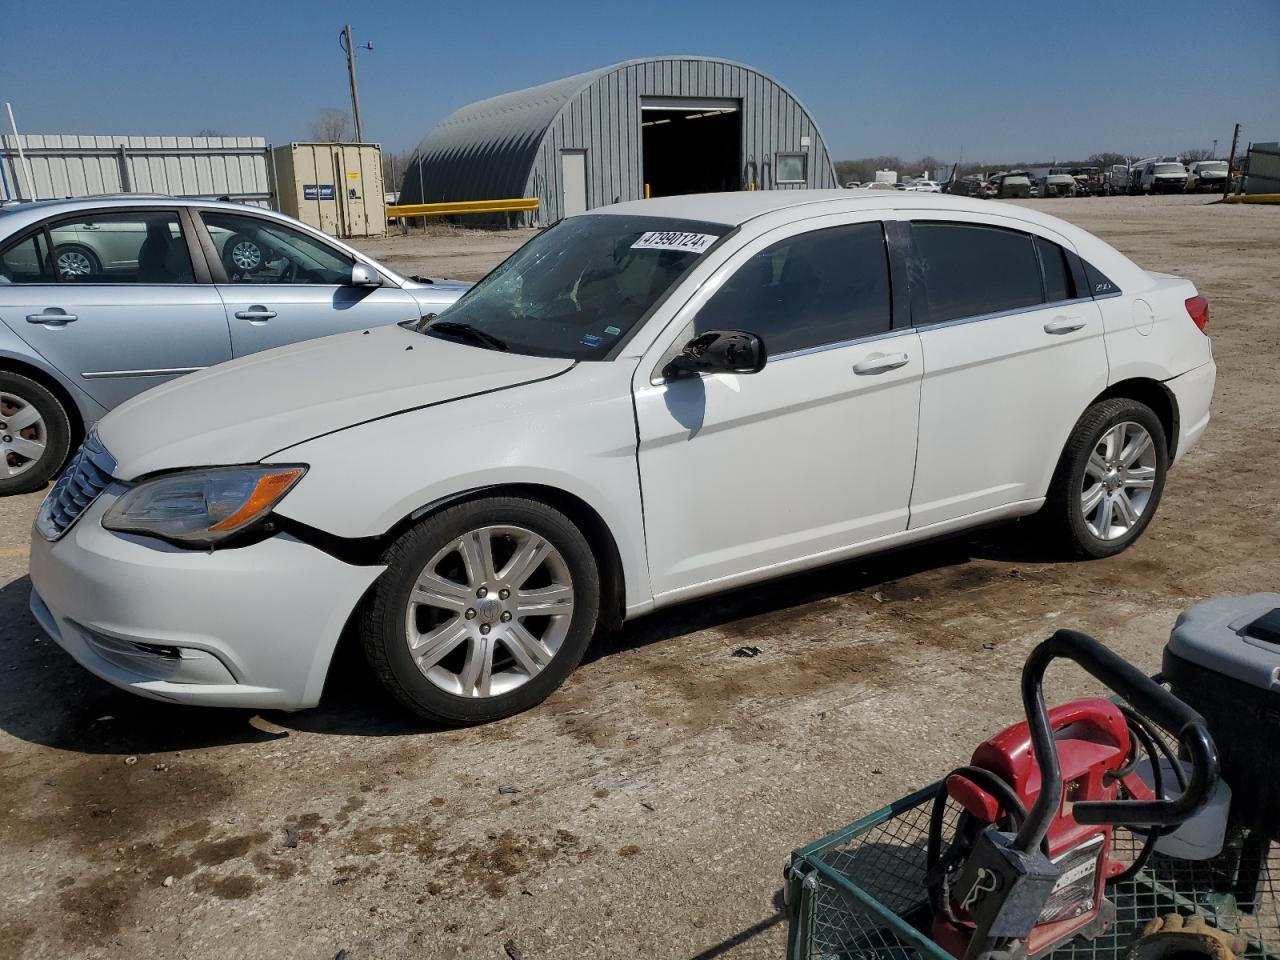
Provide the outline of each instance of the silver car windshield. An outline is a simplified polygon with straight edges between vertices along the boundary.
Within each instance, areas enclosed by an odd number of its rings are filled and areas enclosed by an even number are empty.
[[[441,317],[417,328],[429,335],[470,343],[480,347],[536,355],[585,360],[609,360],[656,305],[707,251],[732,228],[727,225],[659,217],[612,215],[585,215],[566,219],[533,238],[450,307]]]

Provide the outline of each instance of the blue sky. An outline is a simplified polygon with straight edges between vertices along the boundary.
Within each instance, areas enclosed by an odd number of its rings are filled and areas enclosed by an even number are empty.
[[[368,0],[364,3],[280,0],[158,3],[139,0],[0,0],[0,100],[12,100],[23,133],[192,134],[203,128],[283,142],[304,137],[318,110],[349,105],[339,30],[349,18],[359,42],[372,39],[375,49],[358,60],[365,138],[395,150],[412,148],[435,122],[463,103],[628,58],[661,54],[706,54],[744,62],[780,78],[813,112],[836,159],[888,153],[995,161],[1065,159],[1111,149],[1149,155],[1219,142],[1224,154],[1235,122],[1243,122],[1245,139],[1280,139],[1280,0],[1232,0],[1229,13],[1211,0],[1004,2],[755,2],[560,0],[515,3]]]

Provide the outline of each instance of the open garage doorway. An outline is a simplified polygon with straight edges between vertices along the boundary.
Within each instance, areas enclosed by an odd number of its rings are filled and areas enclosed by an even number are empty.
[[[647,195],[655,197],[708,192],[734,191],[741,188],[742,111],[740,101],[697,98],[671,98],[654,97],[641,99],[643,179]]]

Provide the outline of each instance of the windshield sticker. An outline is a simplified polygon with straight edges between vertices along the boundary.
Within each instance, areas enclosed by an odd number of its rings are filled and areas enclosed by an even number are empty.
[[[613,336],[617,336],[622,332],[620,328],[615,326],[609,326],[605,328],[605,334]]]
[[[597,347],[603,344],[604,341],[602,337],[595,335],[588,334],[582,336],[579,342],[586,346],[593,347]]]
[[[645,232],[631,245],[631,249],[661,249],[700,254],[706,251],[719,238],[714,235],[673,231]]]

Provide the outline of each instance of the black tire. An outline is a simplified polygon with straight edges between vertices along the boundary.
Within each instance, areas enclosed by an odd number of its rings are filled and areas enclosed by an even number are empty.
[[[86,276],[90,278],[96,277],[101,274],[102,268],[100,259],[92,249],[82,244],[74,243],[59,244],[54,249],[54,257],[55,267],[58,271],[60,279],[74,281]],[[83,258],[88,267],[87,274],[79,272],[72,274],[64,273],[60,259],[65,255],[71,255]]]
[[[12,467],[25,462],[31,464],[15,476],[0,477],[0,497],[31,492],[42,488],[64,465],[70,451],[73,428],[69,414],[61,401],[43,385],[24,375],[7,371],[0,371],[0,394],[15,398],[25,405],[30,405],[38,412],[43,424],[43,437],[28,437],[43,440],[45,451],[33,460],[7,451],[3,454]],[[0,406],[0,439],[12,435],[3,432],[8,426],[4,414],[15,412],[16,407],[5,403]],[[17,435],[26,437],[34,428],[25,428]]]
[[[1112,398],[1093,405],[1078,420],[1059,461],[1042,514],[1051,536],[1068,553],[1077,557],[1102,558],[1118,554],[1139,538],[1151,521],[1159,505],[1169,465],[1169,454],[1166,433],[1160,420],[1151,408],[1140,402],[1127,398]],[[1084,513],[1082,500],[1089,458],[1102,443],[1108,430],[1125,422],[1136,423],[1146,430],[1151,438],[1155,461],[1154,482],[1139,518],[1126,533],[1113,539],[1102,539],[1091,530]]]
[[[539,501],[513,497],[494,497],[449,507],[422,520],[388,548],[380,561],[389,567],[368,598],[360,619],[360,634],[367,659],[375,676],[404,707],[428,720],[452,726],[473,725],[505,718],[535,706],[555,691],[578,665],[595,631],[600,601],[600,580],[597,562],[585,537],[566,515]],[[549,663],[514,689],[494,696],[465,696],[447,691],[427,678],[412,657],[405,637],[411,590],[430,560],[453,541],[483,527],[504,525],[521,527],[548,541],[562,556],[573,590],[573,608],[567,632]],[[464,642],[457,651],[469,649]]]

